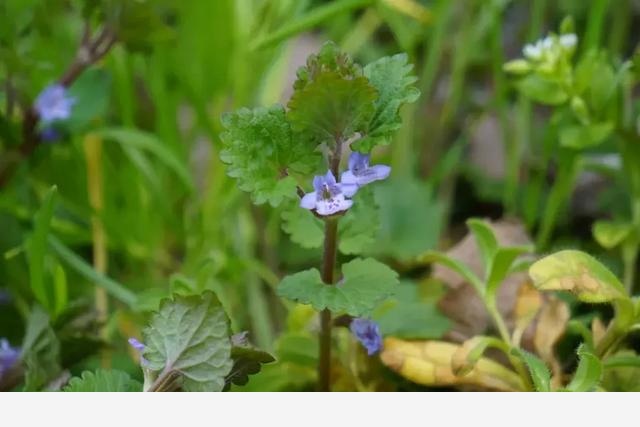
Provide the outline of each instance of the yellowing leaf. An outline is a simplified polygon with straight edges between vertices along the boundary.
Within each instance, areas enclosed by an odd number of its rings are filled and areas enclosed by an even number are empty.
[[[405,341],[394,338],[387,338],[384,342],[384,348],[380,356],[383,363],[388,367],[403,377],[418,384],[437,387],[448,386],[470,386],[481,389],[505,391],[520,391],[525,389],[523,382],[517,374],[498,363],[486,358],[480,358],[467,375],[457,376],[452,372],[451,361],[455,353],[460,349],[460,345],[439,341]]]
[[[628,299],[624,287],[613,273],[594,258],[583,252],[575,250],[564,250],[548,256],[534,263],[529,270],[529,274],[535,286],[541,290],[548,290],[571,291],[582,301],[592,303],[609,302],[618,299]]]

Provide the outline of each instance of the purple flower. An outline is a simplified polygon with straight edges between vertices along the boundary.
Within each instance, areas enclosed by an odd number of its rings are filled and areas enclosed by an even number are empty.
[[[142,355],[146,348],[145,344],[144,344],[135,338],[134,339],[133,337],[128,339],[128,343],[140,354],[140,363],[143,367],[147,365],[149,363],[148,362]]]
[[[377,323],[371,320],[363,318],[356,318],[351,321],[350,330],[354,335],[362,344],[367,350],[368,355],[372,355],[378,352],[382,347],[382,337]]]
[[[386,179],[390,175],[391,167],[384,165],[369,166],[370,155],[357,152],[353,152],[350,156],[349,161],[349,169],[341,174],[341,183],[344,194],[348,197],[353,196],[359,188],[374,181]]]
[[[40,136],[41,140],[45,142],[52,143],[56,141],[60,137],[59,133],[56,129],[51,126],[47,126],[40,132]]]
[[[306,209],[313,210],[315,209],[318,214],[324,216],[332,215],[348,209],[352,206],[353,202],[345,198],[341,184],[337,183],[335,178],[330,170],[323,176],[315,176],[313,181],[314,191],[305,195],[300,202],[300,206]]]
[[[53,84],[46,87],[37,97],[34,107],[43,122],[47,124],[57,120],[63,120],[69,118],[72,107],[76,102],[75,98],[68,96],[66,88],[59,84]]]
[[[4,338],[0,340],[0,379],[3,377],[4,373],[10,370],[18,360],[20,356],[20,350],[16,348],[11,347],[8,341]]]

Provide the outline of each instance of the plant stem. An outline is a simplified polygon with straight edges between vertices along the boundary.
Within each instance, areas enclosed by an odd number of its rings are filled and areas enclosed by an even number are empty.
[[[320,313],[321,327],[319,339],[320,349],[318,371],[318,391],[330,391],[331,333],[331,313],[327,308]],[[337,245],[337,232],[338,220],[329,218],[325,222],[325,231],[323,257],[322,272],[322,279],[325,284],[330,285],[334,285],[334,274],[336,261]]]
[[[84,139],[84,147],[87,171],[87,181],[88,197],[93,213],[91,220],[93,251],[93,267],[100,274],[105,274],[107,270],[108,259],[107,254],[106,235],[102,221],[103,201],[102,144],[102,137],[89,133]],[[100,334],[103,339],[107,338],[106,324],[108,313],[108,297],[105,289],[95,286],[95,306],[97,314],[97,319],[100,325]],[[110,358],[107,352],[103,352],[101,362],[102,368],[108,368],[110,364]]]

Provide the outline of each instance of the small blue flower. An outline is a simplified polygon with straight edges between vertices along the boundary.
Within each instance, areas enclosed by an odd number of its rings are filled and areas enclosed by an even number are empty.
[[[369,166],[370,155],[357,152],[353,152],[350,156],[349,161],[349,169],[341,174],[341,183],[344,194],[348,197],[353,196],[357,191],[361,187],[372,182],[386,179],[389,175],[391,170],[390,166],[382,165]]]
[[[8,340],[4,339],[0,339],[0,379],[3,377],[4,373],[10,370],[15,364],[18,360],[20,356],[20,349],[11,347]]]
[[[51,126],[46,126],[40,133],[40,137],[42,141],[50,143],[54,143],[60,136],[59,132],[53,127]]]
[[[351,321],[350,330],[354,335],[362,344],[367,350],[368,355],[372,355],[378,352],[382,347],[382,338],[378,324],[370,319],[360,318],[356,318]]]
[[[128,343],[140,354],[140,362],[141,366],[145,367],[148,363],[148,362],[142,355],[146,348],[145,344],[144,344],[135,338],[134,339],[133,337],[128,339]]]
[[[352,206],[353,201],[346,199],[341,184],[337,183],[335,178],[330,170],[323,176],[315,176],[313,181],[314,191],[305,195],[301,200],[300,206],[306,209],[313,210],[315,209],[318,214],[322,216],[326,216],[335,214],[339,212],[348,210]]]
[[[57,120],[64,120],[70,117],[72,107],[76,102],[75,98],[68,96],[66,88],[62,85],[58,84],[53,84],[46,87],[37,97],[34,107],[43,122],[47,124]]]

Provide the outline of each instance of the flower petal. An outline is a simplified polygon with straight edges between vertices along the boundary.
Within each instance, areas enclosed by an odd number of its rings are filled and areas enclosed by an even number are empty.
[[[336,196],[328,199],[321,199],[316,202],[316,211],[319,215],[324,216],[332,215],[342,211],[348,210],[352,205],[354,201],[347,199],[341,194]]]
[[[300,202],[300,206],[305,209],[311,210],[315,208],[316,207],[317,199],[317,192],[315,192],[317,191],[311,192],[304,195]],[[315,187],[315,183],[314,181],[314,185]]]
[[[341,188],[343,194],[347,197],[352,197],[356,193],[358,189],[357,180],[356,176],[349,170],[343,172],[341,176],[340,188]]]

